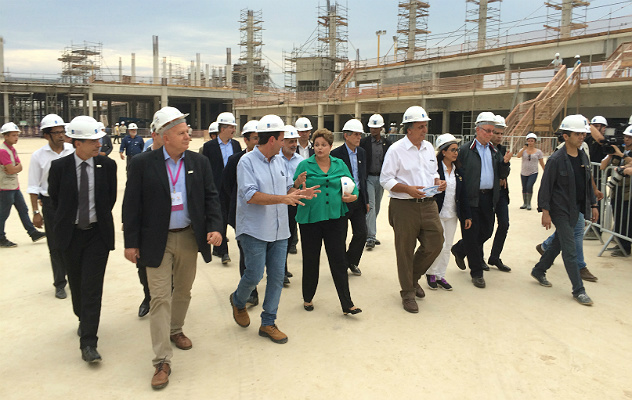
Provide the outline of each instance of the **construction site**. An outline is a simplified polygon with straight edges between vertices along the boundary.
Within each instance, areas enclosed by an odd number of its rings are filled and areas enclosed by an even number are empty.
[[[93,116],[109,126],[122,120],[137,122],[143,135],[153,112],[168,104],[190,114],[190,126],[200,135],[222,111],[233,111],[241,125],[247,121],[270,113],[280,115],[289,123],[302,116],[311,119],[313,125],[337,132],[348,119],[357,118],[365,122],[372,113],[382,114],[390,131],[397,132],[403,111],[411,105],[422,105],[431,116],[430,134],[450,133],[467,136],[473,132],[473,120],[480,111],[491,111],[507,117],[509,137],[521,138],[531,131],[542,136],[552,136],[560,120],[568,113],[580,112],[588,116],[603,115],[614,123],[626,121],[632,111],[624,95],[629,86],[632,61],[632,15],[589,20],[591,2],[571,0],[546,1],[547,17],[537,30],[508,35],[500,17],[502,0],[465,0],[465,21],[463,30],[434,37],[427,27],[432,10],[428,1],[402,0],[397,3],[398,23],[390,47],[380,56],[380,41],[387,31],[376,31],[378,58],[361,59],[358,52],[350,58],[348,44],[348,7],[340,2],[327,0],[319,5],[314,23],[315,35],[302,45],[282,53],[283,84],[274,84],[262,54],[264,22],[261,11],[243,9],[239,15],[240,49],[237,62],[232,62],[231,48],[227,47],[225,65],[203,65],[198,52],[187,66],[160,55],[158,35],[152,37],[153,77],[136,76],[135,53],[130,56],[131,74],[123,75],[123,60],[119,57],[118,74],[103,66],[103,44],[85,42],[65,47],[58,60],[63,65],[58,79],[16,78],[4,70],[3,42],[0,37],[0,84],[3,119],[19,123],[27,134],[37,135],[37,123],[47,113],[57,113],[67,120],[82,114]],[[557,52],[562,64],[554,68],[552,61]]]

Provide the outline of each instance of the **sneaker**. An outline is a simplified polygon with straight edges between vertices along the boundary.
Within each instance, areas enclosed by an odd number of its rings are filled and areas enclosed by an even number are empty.
[[[12,248],[17,247],[17,244],[13,242],[12,242],[5,238],[0,240],[0,247],[7,248]]]
[[[452,291],[453,288],[452,287],[445,279],[446,278],[441,278],[441,279],[436,281],[437,285],[443,289],[448,291]]]
[[[584,293],[581,293],[576,296],[574,296],[574,298],[576,301],[582,305],[588,306],[592,306],[593,305],[593,301],[591,299],[588,295]]]
[[[233,302],[233,294],[230,294],[229,300],[233,310],[233,314],[235,322],[240,326],[244,328],[248,327],[250,323],[249,315],[246,307],[240,309],[235,306]]]
[[[371,250],[375,248],[375,241],[371,240],[367,240],[366,243],[366,248],[367,250]]]
[[[538,282],[541,286],[548,287],[552,287],[552,284],[546,279],[545,275],[536,275],[532,272],[531,271],[531,276],[538,281]]]
[[[279,344],[283,344],[288,341],[288,337],[284,333],[280,331],[276,325],[271,325],[267,326],[261,326],[259,330],[259,335],[263,337],[267,337],[274,342]]]
[[[580,270],[580,275],[582,279],[582,280],[586,281],[595,282],[599,279],[591,273],[588,269],[589,268],[583,268],[581,269]]]
[[[429,286],[431,290],[437,290],[438,288],[436,277],[435,275],[428,275],[428,274],[426,275],[428,286]]]
[[[543,255],[545,252],[545,250],[543,249],[541,244],[537,244],[539,245],[536,245],[536,249],[540,255]]]
[[[33,242],[36,242],[46,237],[46,232],[36,231],[31,235],[30,235]]]

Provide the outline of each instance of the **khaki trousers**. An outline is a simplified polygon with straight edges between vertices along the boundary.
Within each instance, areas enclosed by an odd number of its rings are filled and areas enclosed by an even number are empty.
[[[169,336],[181,332],[189,305],[191,297],[191,290],[196,274],[196,266],[198,249],[193,230],[189,228],[179,232],[169,232],[165,252],[160,266],[156,268],[148,267],[146,269],[151,298],[150,305],[150,330],[153,350],[155,354],[153,361],[154,366],[164,359],[165,363],[170,363],[173,351]]]
[[[442,227],[436,202],[428,201],[421,203],[405,200],[391,198],[389,205],[389,222],[394,230],[394,235],[398,273],[401,289],[400,294],[403,299],[415,299],[415,285],[430,267],[441,251],[444,240]],[[415,249],[419,240],[419,247]]]

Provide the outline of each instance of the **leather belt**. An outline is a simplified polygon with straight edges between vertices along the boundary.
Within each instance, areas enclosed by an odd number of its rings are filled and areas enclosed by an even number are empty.
[[[480,192],[478,193],[482,194],[486,194],[493,193],[493,189],[482,189],[478,191]]]
[[[84,231],[90,230],[96,227],[97,223],[95,223],[97,222],[89,224],[86,228],[79,228],[79,226],[77,225],[75,225],[76,229]]]
[[[417,203],[422,203],[431,201],[435,201],[435,198],[433,197],[423,197],[425,198],[421,198],[403,199],[398,199]]]
[[[169,229],[170,234],[171,233],[175,233],[180,232],[186,230],[190,228],[190,226],[190,225],[183,228]]]

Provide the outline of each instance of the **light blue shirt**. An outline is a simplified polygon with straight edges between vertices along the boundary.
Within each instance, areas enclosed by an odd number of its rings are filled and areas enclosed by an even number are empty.
[[[223,162],[224,166],[226,166],[228,159],[232,154],[233,156],[233,151],[232,140],[229,140],[227,144],[224,144],[222,140],[218,138],[218,141],[220,149],[222,154]]]
[[[151,147],[152,147],[153,143],[153,138],[151,138],[146,141],[144,146],[143,151],[144,152]]]
[[[183,210],[171,211],[169,226],[169,229],[177,229],[184,228],[190,225],[191,221],[189,216],[187,203],[186,182],[185,180],[187,172],[184,163],[184,159],[185,153],[183,153],[178,162],[174,161],[163,147],[163,152],[167,170],[167,177],[169,182],[170,194],[180,192],[182,197],[183,205]],[[178,169],[181,162],[182,164],[179,176],[178,174]],[[178,176],[174,187],[172,179],[176,179],[177,174]],[[170,170],[172,174],[168,174]]]
[[[286,195],[293,183],[293,176],[287,176],[285,164],[280,155],[275,155],[270,161],[255,147],[252,151],[245,154],[240,160],[237,167],[237,180],[236,237],[242,234],[246,234],[262,241],[271,242],[288,239],[290,235],[287,205],[283,204],[263,205],[247,203],[258,192],[274,195]]]
[[[483,146],[476,138],[475,140],[476,148],[478,152],[481,159],[481,164],[480,185],[479,189],[493,189],[494,173],[493,166],[491,149],[490,148],[490,144]]]
[[[279,155],[284,162],[285,167],[286,175],[291,178],[294,176],[296,169],[299,163],[305,159],[298,153],[293,153],[292,157],[288,160],[284,155],[281,148]],[[293,186],[293,181],[292,184]]]
[[[355,183],[356,187],[360,188],[360,185],[358,173],[358,165],[357,152],[357,148],[353,151],[348,147],[346,143],[345,142],[345,146],[348,152],[349,157],[351,166],[351,172],[353,176]]]

